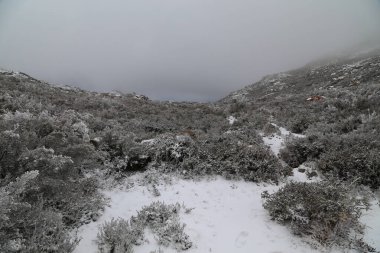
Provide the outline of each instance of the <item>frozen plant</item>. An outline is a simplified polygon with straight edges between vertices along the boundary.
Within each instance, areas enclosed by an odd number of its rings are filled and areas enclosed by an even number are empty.
[[[304,183],[296,182],[289,183],[271,195],[265,191],[262,195],[264,202],[263,206],[269,213],[272,219],[284,225],[288,225],[294,234],[307,237],[325,246],[334,245],[342,246],[348,248],[355,248],[361,250],[371,248],[361,240],[364,227],[359,220],[362,214],[362,210],[368,210],[370,205],[366,193],[359,194],[356,188],[352,185],[347,185],[340,182],[323,181],[323,182]]]
[[[120,218],[116,220],[114,219],[108,222],[106,221],[100,229],[97,236],[97,240],[99,251],[102,253],[106,253],[110,252],[117,253],[133,253],[133,245],[137,245],[143,236],[143,228],[139,226],[131,226],[129,222]]]
[[[184,250],[189,249],[192,245],[188,235],[184,232],[185,224],[181,224],[179,218],[180,204],[168,205],[162,202],[153,202],[153,203],[142,208],[135,217],[131,217],[130,222],[123,219],[113,220],[104,223],[99,232],[97,238],[98,247],[101,253],[133,253],[133,245],[139,245],[143,239],[144,229],[149,228],[157,237],[158,244],[167,247],[171,246],[178,250]]]

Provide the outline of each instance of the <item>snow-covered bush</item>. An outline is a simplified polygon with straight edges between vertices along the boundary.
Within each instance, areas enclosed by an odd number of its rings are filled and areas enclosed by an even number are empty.
[[[138,245],[142,243],[144,236],[144,230],[148,228],[157,236],[157,240],[159,244],[167,247],[171,246],[178,250],[184,250],[188,249],[193,245],[188,236],[184,231],[185,225],[180,223],[179,218],[180,205],[178,203],[174,205],[170,205],[160,202],[154,202],[148,206],[143,207],[138,213],[137,216],[132,216],[130,221],[124,220],[125,219],[112,220],[103,224],[98,233],[97,240],[99,250],[103,253],[117,252],[124,253],[133,253],[133,245]]]
[[[290,138],[286,140],[285,144],[285,148],[280,150],[280,157],[290,166],[294,168],[298,167],[300,165],[310,159],[314,159],[319,157],[321,153],[327,151],[327,144],[330,142],[328,138],[324,137],[322,138],[317,135],[312,135],[305,138]]]
[[[275,134],[279,134],[281,133],[278,127],[271,123],[267,123],[263,128],[263,130],[262,130],[265,136],[270,136]]]
[[[104,199],[99,193],[97,189],[97,181],[92,178],[79,177],[78,169],[73,166],[73,162],[70,157],[59,155],[55,155],[54,150],[43,148],[33,150],[24,152],[19,159],[19,163],[25,171],[35,170],[39,172],[39,179],[35,184],[35,189],[33,189],[25,196],[26,200],[32,203],[38,201],[37,195],[40,195],[44,200],[45,207],[51,207],[61,212],[64,223],[71,226],[81,224],[87,220],[95,219],[99,211],[104,205]]]
[[[346,181],[355,180],[362,184],[369,186],[374,189],[380,188],[380,160],[378,156],[380,149],[380,142],[377,140],[376,133],[363,133],[359,131],[357,132],[351,132],[344,135],[340,135],[330,133],[325,135],[321,134],[309,135],[305,138],[292,138],[287,140],[285,148],[280,151],[280,157],[290,166],[294,168],[307,161],[316,161],[316,167],[323,176],[330,178],[335,178]]]
[[[228,177],[232,177],[235,173],[237,176],[249,181],[258,182],[272,182],[277,183],[280,178],[285,176],[290,175],[291,171],[288,166],[283,166],[275,156],[266,148],[260,145],[245,146],[243,144],[242,146],[232,147],[231,148],[232,157],[228,157],[226,160],[221,163],[224,174]]]
[[[324,181],[326,182],[302,183],[290,183],[281,188],[276,192],[272,194],[263,191],[262,198],[265,200],[263,206],[269,213],[272,219],[284,225],[288,225],[294,234],[309,237],[326,246],[335,244],[341,246],[358,248],[363,249],[364,245],[360,239],[363,232],[363,226],[359,221],[362,211],[369,208],[368,198],[359,194],[352,185],[348,185],[338,182]]]
[[[366,150],[366,147],[341,146],[343,147],[335,147],[321,156],[317,163],[317,167],[325,176],[337,178],[347,181],[355,180],[357,179],[359,183],[369,186],[374,189],[378,189],[380,186],[380,156],[379,158],[380,149],[374,149]]]
[[[310,117],[305,114],[306,115],[300,114],[298,114],[292,118],[288,124],[289,124],[289,130],[294,133],[300,134],[302,133],[309,127],[310,123]]]
[[[25,218],[33,220],[32,214],[35,218],[35,222],[29,224],[34,227],[32,231],[31,238],[25,242],[25,248],[22,252],[45,252],[68,253],[73,252],[76,246],[79,242],[79,238],[75,235],[70,234],[72,233],[65,225],[62,219],[62,215],[56,212],[47,210],[43,210],[42,206],[37,207]]]
[[[220,136],[211,136],[202,146],[203,154],[207,155],[207,160],[211,166],[212,172],[216,174],[221,174],[228,178],[241,178],[250,181],[259,182],[263,181],[270,182],[278,182],[280,178],[290,174],[290,169],[286,166],[282,166],[277,157],[273,155],[267,147],[263,145],[261,138],[253,129],[241,129],[227,132]]]
[[[35,187],[35,180],[39,173],[38,171],[30,171],[25,173],[19,178],[5,186],[0,188],[0,252],[55,252],[60,253],[73,251],[78,241],[76,237],[71,237],[62,220],[62,216],[58,213],[44,209],[41,201],[35,204],[27,202],[24,197],[29,191]]]
[[[177,136],[173,134],[165,134],[157,137],[152,144],[147,147],[150,156],[154,158],[154,161],[159,162],[164,162],[176,164],[183,162],[186,159],[194,155],[195,155],[196,149],[194,141],[190,137],[184,136]]]
[[[113,219],[108,222],[106,221],[99,230],[97,237],[97,242],[100,253],[133,253],[133,245],[139,244],[143,236],[143,227],[135,226],[132,227],[128,221],[121,218],[117,219],[118,220]]]
[[[12,175],[17,177],[18,162],[17,162],[20,155],[24,151],[25,147],[20,139],[20,135],[13,131],[7,130],[0,133],[0,155],[1,153],[0,162],[0,178],[4,178],[8,176]]]
[[[178,250],[185,250],[191,247],[192,243],[189,239],[189,237],[184,231],[185,224],[180,224],[179,213],[181,207],[178,203],[174,205],[168,205],[162,202],[154,202],[148,206],[143,207],[139,212],[137,216],[131,218],[131,224],[137,224],[145,228],[146,227],[151,229],[153,233],[158,236],[158,243],[163,245],[167,247],[172,246]]]

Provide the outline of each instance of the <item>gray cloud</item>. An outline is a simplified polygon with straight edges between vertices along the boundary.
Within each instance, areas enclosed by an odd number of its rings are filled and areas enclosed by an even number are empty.
[[[26,0],[22,1],[0,0],[0,67],[26,72],[38,78],[56,83],[75,85],[85,89],[101,91],[119,90],[123,92],[135,92],[145,94],[155,99],[166,99],[204,101],[215,100],[259,79],[264,75],[297,67],[315,59],[360,45],[367,45],[380,42],[380,5],[378,0],[163,0],[64,0]]]

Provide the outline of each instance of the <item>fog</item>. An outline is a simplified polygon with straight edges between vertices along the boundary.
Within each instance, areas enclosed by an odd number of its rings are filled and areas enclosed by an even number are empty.
[[[56,84],[77,86],[87,90],[104,91],[117,90],[126,93],[136,92],[157,99],[204,101],[214,101],[235,90],[257,81],[264,75],[296,68],[312,60],[351,49],[357,50],[374,45],[380,41],[380,2],[376,0],[160,0],[0,0],[0,67],[27,73],[33,76]]]

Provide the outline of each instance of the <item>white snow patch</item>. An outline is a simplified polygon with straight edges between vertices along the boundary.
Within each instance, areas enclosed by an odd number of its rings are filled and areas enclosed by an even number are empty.
[[[181,143],[187,143],[191,142],[192,139],[191,138],[189,135],[177,135],[176,138],[177,141]]]
[[[283,127],[280,127],[273,123],[270,123],[274,126],[278,127],[280,129],[281,135],[281,136],[286,137],[290,136],[299,138],[303,138],[307,137],[305,135],[293,133],[289,131]]]
[[[288,137],[292,137],[303,138],[305,137],[305,135],[292,133],[284,128],[280,127],[273,123],[270,123],[274,126],[279,128],[280,132],[280,134],[274,134],[270,136],[265,136],[262,132],[261,135],[263,138],[264,144],[268,146],[276,156],[278,156],[280,151],[284,146],[285,139]]]
[[[322,180],[319,176],[315,176],[310,178],[308,178],[306,172],[310,172],[312,171],[311,167],[310,167],[303,164],[298,167],[299,168],[294,168],[293,171],[293,175],[288,177],[287,176],[287,181],[290,182],[317,182]],[[300,172],[299,169],[303,169],[306,171],[304,172]]]
[[[252,183],[240,181],[230,181],[220,178],[212,180],[193,181],[177,180],[172,184],[161,185],[157,187],[161,194],[159,197],[155,197],[143,186],[136,185],[128,190],[112,190],[105,193],[111,199],[110,207],[106,208],[104,215],[96,222],[85,225],[80,228],[79,234],[82,238],[74,253],[92,253],[98,251],[95,241],[99,226],[105,221],[120,217],[128,219],[144,206],[148,205],[154,201],[163,201],[168,204],[178,203],[183,204],[188,208],[194,208],[189,214],[181,213],[181,221],[186,224],[185,231],[193,242],[193,246],[185,252],[215,252],[219,253],[274,252],[288,253],[315,252],[320,252],[293,235],[287,228],[270,220],[269,216],[262,206],[261,194],[265,189],[271,193],[278,189],[278,186],[269,185],[261,186]],[[148,241],[139,246],[135,246],[135,253],[145,253],[160,249],[152,235],[146,234]],[[165,253],[176,252],[173,248],[161,248]]]
[[[279,157],[280,150],[285,146],[285,139],[289,137],[304,138],[305,138],[305,135],[298,134],[292,133],[286,129],[282,127],[280,127],[273,123],[270,123],[274,126],[279,128],[280,132],[280,134],[274,134],[271,136],[266,136],[265,137],[263,133],[261,133],[265,146],[266,144],[276,156]],[[318,177],[314,177],[309,179],[305,173],[307,171],[311,171],[310,167],[304,165],[300,165],[298,168],[294,168],[293,171],[293,176],[288,177],[286,181],[301,182],[308,182],[319,181],[322,180]],[[305,169],[305,172],[301,172],[299,172],[299,169]],[[285,162],[281,160],[284,164]]]
[[[233,125],[235,121],[236,123],[237,119],[233,116],[232,115],[228,117],[227,118],[227,119],[230,125]]]
[[[63,85],[65,86],[58,86],[60,89],[68,91],[77,91],[78,89],[74,87],[67,85]]]
[[[378,250],[380,249],[380,192],[378,192],[378,196],[377,196],[376,200],[372,201],[371,204],[371,209],[363,214],[362,219],[361,217],[361,222],[366,225],[365,233],[364,237],[364,241],[370,244],[370,245]]]
[[[150,145],[154,144],[155,140],[156,139],[146,139],[148,140],[143,140],[139,143],[144,144]]]
[[[276,156],[278,156],[280,151],[283,147],[284,138],[283,137],[276,134],[272,136],[263,136],[263,140],[265,145],[267,145]]]

